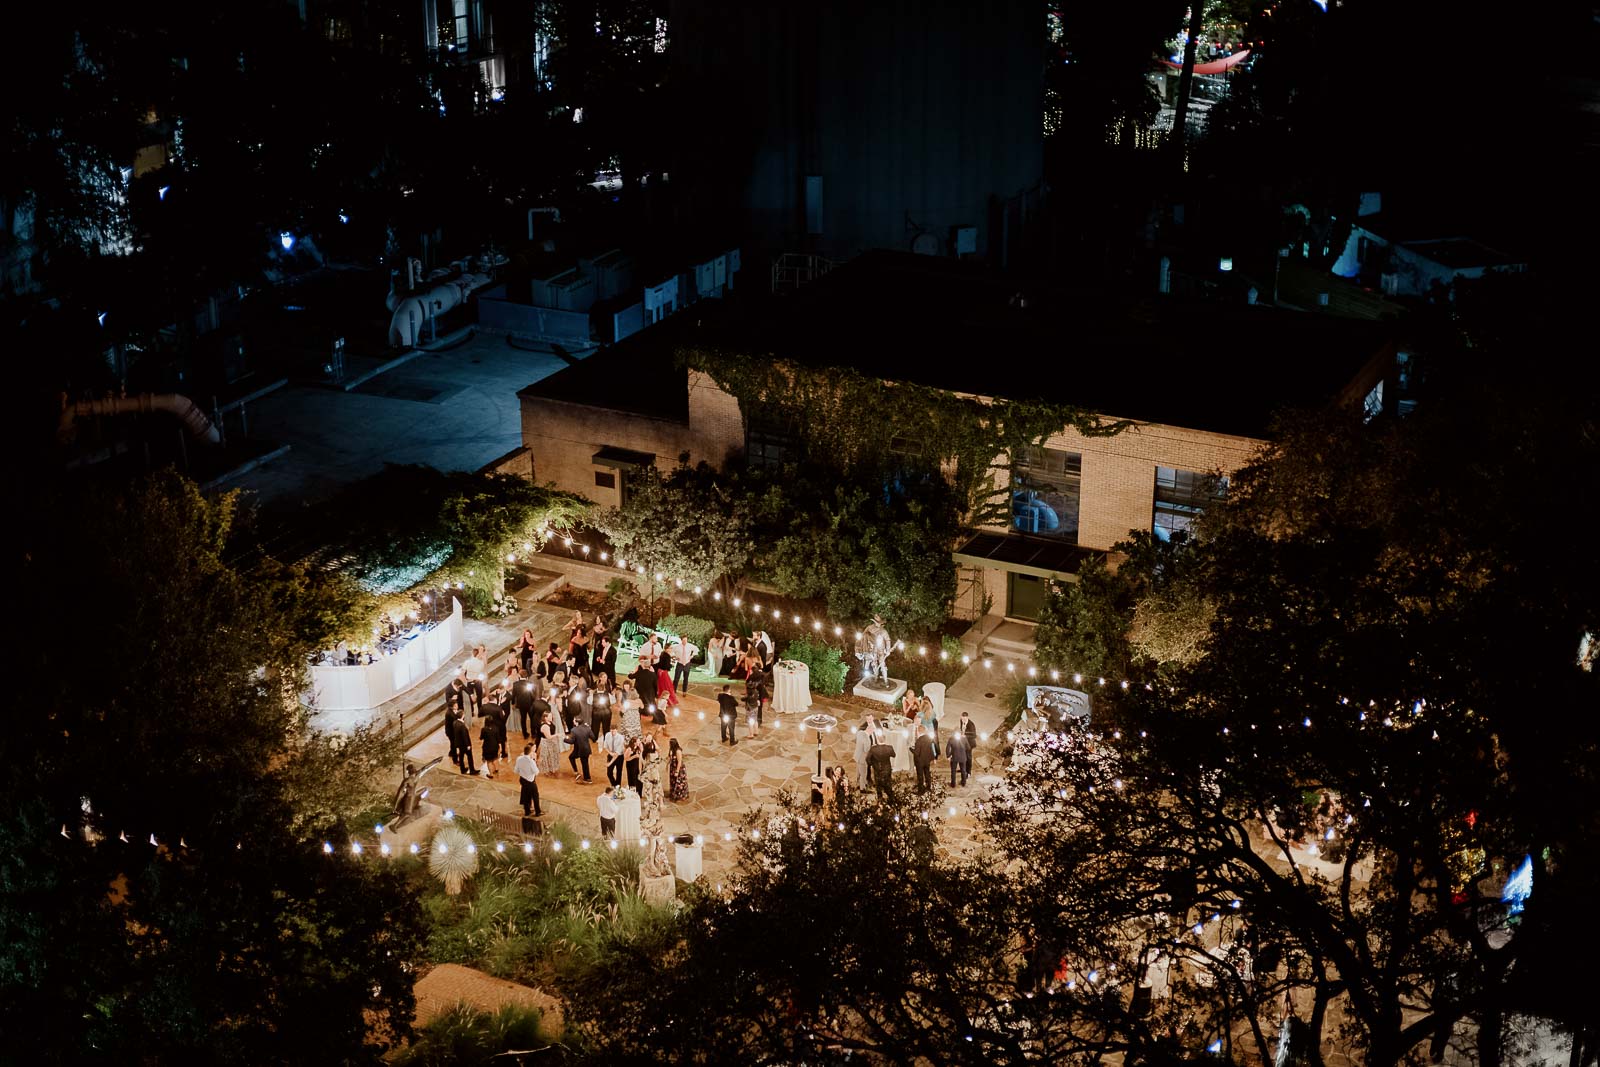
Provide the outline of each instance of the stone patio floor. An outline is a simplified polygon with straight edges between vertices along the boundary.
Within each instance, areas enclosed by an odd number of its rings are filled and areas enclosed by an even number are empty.
[[[686,753],[689,785],[688,800],[663,804],[663,823],[668,834],[689,833],[704,837],[703,873],[711,885],[727,875],[734,855],[734,844],[726,839],[749,809],[771,804],[779,789],[787,788],[804,799],[817,765],[817,733],[800,727],[806,715],[820,711],[837,716],[841,725],[822,737],[823,766],[839,765],[855,778],[853,725],[860,722],[867,709],[814,694],[812,708],[800,714],[766,714],[765,726],[755,738],[741,723],[736,746],[720,743],[714,685],[697,672],[676,716],[668,723],[667,736],[678,738]],[[498,779],[462,775],[445,760],[428,775],[429,800],[466,817],[475,817],[480,806],[497,812],[520,813],[518,781],[507,759]],[[606,786],[602,759],[591,757],[592,785],[577,782],[565,763],[559,775],[540,775],[541,805],[548,821],[563,821],[582,836],[600,838],[595,796]],[[969,784],[949,792],[939,811],[941,837],[947,847],[959,850],[972,846],[976,826],[967,809],[983,792],[976,778],[999,772],[988,764],[997,747],[992,741],[979,746]],[[423,761],[448,754],[448,745],[442,730],[435,730],[407,753]],[[992,708],[965,707],[985,733],[1000,721]],[[896,766],[896,788],[909,795],[915,782],[912,770]],[[947,759],[935,763],[934,781],[944,787],[950,774]],[[520,755],[523,738],[513,729],[510,751]],[[947,699],[947,717],[954,722],[962,707]]]

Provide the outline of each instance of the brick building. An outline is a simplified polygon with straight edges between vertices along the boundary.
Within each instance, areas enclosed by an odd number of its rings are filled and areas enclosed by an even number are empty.
[[[658,324],[520,392],[524,442],[531,451],[536,477],[610,506],[623,503],[624,472],[632,466],[672,466],[680,455],[717,466],[770,461],[784,454],[783,433],[745,411],[706,374],[678,364],[679,347],[762,354],[815,367],[845,366],[892,381],[913,381],[981,399],[1038,399],[1071,404],[1131,425],[1112,437],[1093,437],[1065,428],[1014,461],[1009,525],[974,530],[952,550],[963,574],[958,612],[1026,620],[1037,615],[1049,580],[1073,580],[1082,561],[1140,529],[1166,538],[1180,533],[1266,441],[1275,410],[1338,403],[1383,405],[1382,382],[1396,377],[1395,351],[1381,323],[1332,320],[1264,307],[1158,301],[1129,304],[1095,295],[1016,283],[960,262],[898,253],[870,252],[791,295],[701,307]]]

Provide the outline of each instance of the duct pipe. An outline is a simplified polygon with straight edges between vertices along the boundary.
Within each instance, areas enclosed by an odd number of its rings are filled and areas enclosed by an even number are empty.
[[[212,445],[220,445],[221,439],[218,429],[198,406],[189,398],[176,394],[142,394],[134,396],[99,398],[72,403],[63,398],[63,408],[59,429],[61,436],[70,436],[77,417],[109,416],[128,413],[143,414],[164,413],[179,420],[193,437]]]
[[[394,309],[388,333],[389,345],[399,347],[413,347],[418,343],[424,322],[430,317],[436,317],[465,302],[472,291],[492,282],[492,276],[476,274],[464,274],[459,277],[435,284],[425,292],[420,292],[401,299]]]
[[[555,223],[561,224],[561,214],[559,209],[555,207],[535,207],[529,209],[527,218],[528,226],[528,240],[533,241],[535,236],[534,219],[536,214],[550,214]]]

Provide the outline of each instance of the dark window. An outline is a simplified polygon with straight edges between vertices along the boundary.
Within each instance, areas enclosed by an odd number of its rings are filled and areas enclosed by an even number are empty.
[[[610,489],[614,489],[616,485],[616,477],[614,472],[596,471],[594,475],[595,486]]]
[[[776,468],[797,461],[800,455],[799,437],[792,427],[778,421],[757,417],[747,418],[746,433],[746,457],[748,465],[753,468],[760,467]]]
[[[1082,454],[1043,447],[1032,447],[1025,450],[1014,463],[1011,496],[1012,528],[1019,532],[1076,543],[1078,537]]]
[[[1155,500],[1152,528],[1157,539],[1168,541],[1180,536],[1187,537],[1195,521],[1209,504],[1222,498],[1227,488],[1227,478],[1165,467],[1156,467]]]

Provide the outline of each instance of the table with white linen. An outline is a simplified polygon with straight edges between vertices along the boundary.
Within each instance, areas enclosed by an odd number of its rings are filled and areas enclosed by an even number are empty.
[[[637,843],[640,837],[641,801],[638,792],[628,787],[624,799],[618,802],[617,831],[617,839],[621,844]]]
[[[779,660],[774,667],[775,687],[773,705],[775,711],[785,713],[800,713],[808,710],[812,704],[809,687],[809,668],[805,663],[791,660]]]
[[[310,668],[311,684],[305,701],[320,710],[349,710],[375,708],[417,685],[446,663],[464,644],[462,608],[459,601],[452,597],[452,613],[431,626],[415,628],[401,640],[395,651],[367,665],[318,665]]]
[[[702,874],[702,856],[703,846],[699,842],[691,844],[675,843],[675,870],[677,878],[686,882],[694,882]]]

